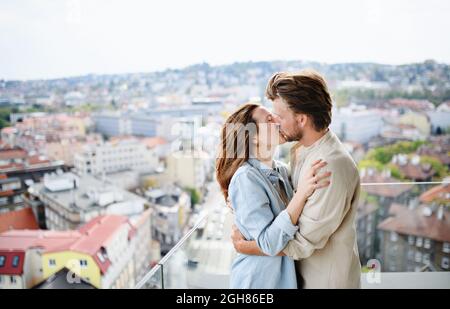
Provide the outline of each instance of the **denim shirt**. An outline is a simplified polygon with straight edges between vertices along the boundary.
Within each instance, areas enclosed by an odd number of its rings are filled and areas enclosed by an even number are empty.
[[[294,236],[298,227],[292,224],[289,215],[285,210],[286,206],[276,188],[277,177],[284,184],[288,200],[292,200],[293,192],[289,181],[287,169],[279,162],[273,161],[274,168],[269,167],[255,159],[250,159],[237,170],[230,183],[228,191],[231,204],[234,210],[236,225],[247,240],[255,240],[258,246],[267,256],[258,256],[238,254],[231,267],[230,288],[265,288],[269,289],[280,288],[297,288],[296,273],[293,259],[286,256],[277,256]]]

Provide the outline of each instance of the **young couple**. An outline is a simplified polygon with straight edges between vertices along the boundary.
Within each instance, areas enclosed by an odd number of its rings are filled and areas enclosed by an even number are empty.
[[[298,73],[276,73],[267,84],[266,95],[273,105],[273,113],[258,104],[246,104],[229,116],[222,130],[220,150],[216,163],[216,176],[226,201],[234,211],[235,221],[232,238],[234,246],[239,253],[231,267],[230,288],[260,288],[264,289],[281,288],[360,288],[361,268],[357,249],[355,220],[360,184],[358,171],[351,157],[334,133],[330,131],[332,101],[325,80],[315,71],[303,71]],[[281,143],[296,141],[291,150],[290,169],[273,158],[276,148]]]

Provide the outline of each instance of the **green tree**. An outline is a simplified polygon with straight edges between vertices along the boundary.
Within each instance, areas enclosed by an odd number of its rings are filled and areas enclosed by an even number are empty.
[[[199,203],[201,198],[201,194],[197,189],[193,188],[185,188],[185,191],[189,192],[189,193],[191,197],[191,207],[192,207]]]
[[[437,159],[432,157],[426,156],[421,156],[420,160],[422,164],[423,163],[427,163],[431,165],[434,171],[436,171],[436,173],[435,177],[437,177],[440,179],[441,179],[450,175],[449,174],[448,167],[443,164]]]

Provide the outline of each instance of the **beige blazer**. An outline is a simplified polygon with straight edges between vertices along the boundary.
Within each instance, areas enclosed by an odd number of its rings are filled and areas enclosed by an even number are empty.
[[[304,278],[304,288],[360,288],[361,268],[357,246],[356,233],[356,214],[360,188],[360,179],[356,165],[348,152],[333,132],[329,131],[322,138],[309,147],[300,146],[296,153],[296,163],[292,170],[292,180],[295,189],[302,174],[306,172],[314,161],[318,159],[326,160],[328,164],[322,171],[328,170],[332,172],[330,187],[317,190],[308,200],[299,221],[299,230],[283,251],[287,255],[297,260],[297,268]]]

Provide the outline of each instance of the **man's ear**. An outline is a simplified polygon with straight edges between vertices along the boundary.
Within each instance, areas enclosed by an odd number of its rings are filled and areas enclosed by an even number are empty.
[[[306,125],[308,121],[308,119],[307,115],[303,114],[298,114],[294,117],[296,117],[296,121],[298,126],[303,129]]]

